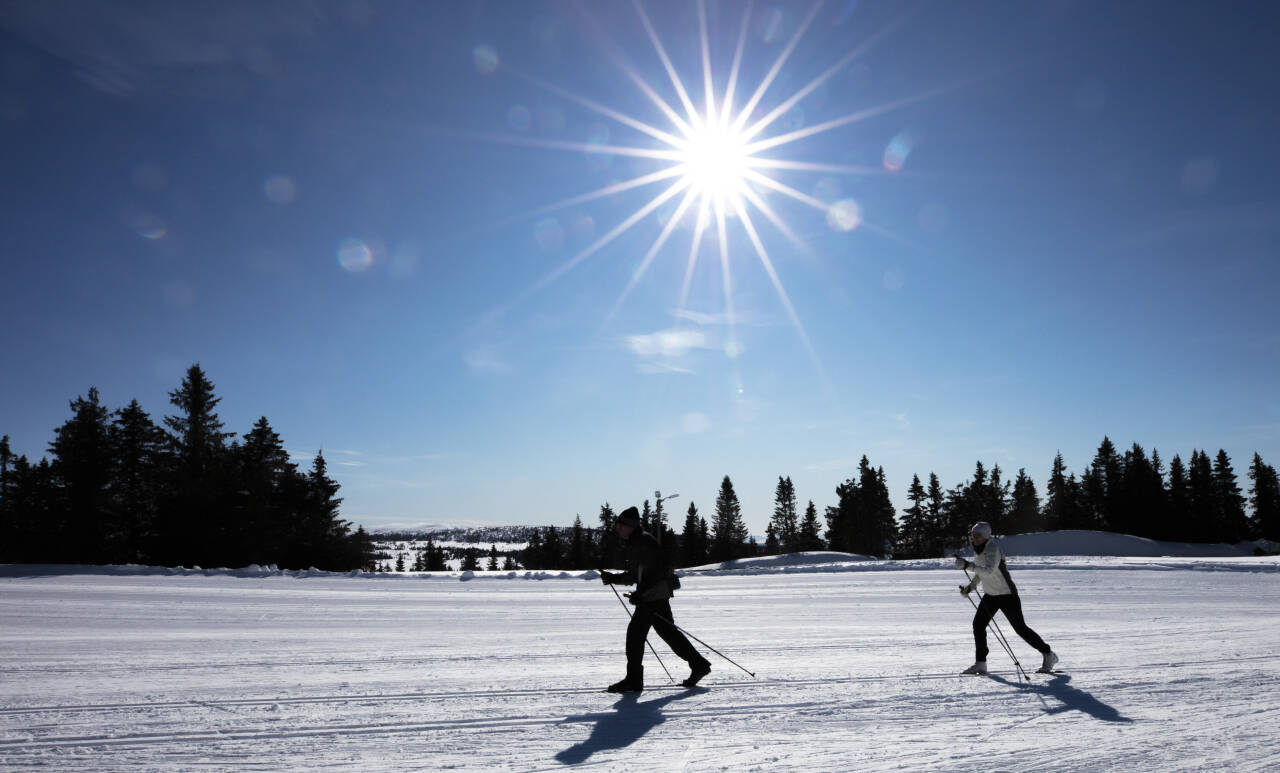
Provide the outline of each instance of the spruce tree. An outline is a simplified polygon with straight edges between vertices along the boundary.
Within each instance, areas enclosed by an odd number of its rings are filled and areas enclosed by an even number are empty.
[[[903,511],[900,546],[903,558],[920,558],[926,556],[930,533],[927,510],[927,493],[918,476],[914,474],[908,493],[908,501],[912,504]]]
[[[580,515],[576,515],[571,534],[567,557],[567,568],[579,570],[588,568],[589,563],[587,554],[588,542],[587,535],[582,523]]]
[[[600,526],[599,568],[615,568],[621,566],[620,545],[615,529],[616,516],[609,503],[607,502],[602,505],[598,518]],[[527,561],[524,566],[528,567]]]
[[[775,491],[775,506],[770,525],[774,531],[777,552],[793,552],[798,550],[797,537],[798,530],[796,497],[794,487],[789,476],[784,478],[780,476]],[[766,542],[766,552],[768,549],[768,542]]]
[[[460,567],[460,571],[479,571],[479,552],[475,547],[470,547],[465,549]]]
[[[1237,543],[1248,538],[1251,529],[1244,509],[1245,499],[1241,491],[1229,457],[1221,448],[1216,455],[1212,471],[1215,505],[1220,535],[1218,542]]]
[[[511,555],[507,555],[503,563],[502,570],[505,571],[512,571],[519,568]]]
[[[1123,524],[1123,516],[1119,514],[1124,485],[1123,480],[1123,462],[1110,438],[1105,436],[1095,455],[1090,470],[1090,475],[1085,487],[1092,524],[1090,528],[1103,529],[1115,528],[1111,522],[1118,517]]]
[[[97,389],[90,387],[87,398],[79,396],[71,402],[72,417],[55,431],[55,437],[49,447],[56,499],[51,508],[55,516],[55,530],[66,543],[68,554],[63,560],[75,563],[101,563],[106,560],[103,544],[109,522],[116,520],[109,511],[110,502],[109,485],[115,464],[109,439],[108,410],[100,403]]]
[[[565,569],[565,548],[559,534],[554,526],[548,526],[543,537],[543,568],[550,569]]]
[[[1252,519],[1252,529],[1255,537],[1280,542],[1280,480],[1274,467],[1264,463],[1260,455],[1255,452],[1249,471],[1248,476],[1252,483],[1249,502],[1253,512]]]
[[[1054,459],[1049,480],[1046,489],[1046,497],[1042,518],[1049,530],[1079,528],[1078,524],[1072,523],[1070,500],[1074,495],[1067,488],[1066,469],[1062,454],[1059,450]]]
[[[798,529],[798,544],[797,549],[801,551],[819,551],[825,548],[821,535],[821,528],[817,517],[816,508],[813,501],[809,499],[803,519]]]
[[[143,563],[149,560],[156,536],[156,523],[164,493],[162,486],[163,474],[168,466],[164,433],[151,420],[135,398],[127,407],[116,411],[108,431],[108,437],[115,465],[109,486],[110,510],[114,516],[106,539],[112,563]]]
[[[1184,542],[1192,540],[1191,517],[1191,500],[1188,473],[1179,455],[1175,454],[1170,463],[1165,512],[1161,525],[1157,530],[1159,539]]]
[[[214,396],[214,387],[197,363],[189,368],[178,389],[170,392],[170,401],[180,412],[164,419],[175,458],[170,500],[161,515],[163,538],[158,548],[166,564],[208,563],[217,547],[217,521],[227,509],[228,476],[227,439],[233,434],[222,430],[223,424],[214,410],[222,398]]]
[[[927,490],[927,521],[929,525],[928,532],[929,537],[925,548],[927,556],[941,556],[949,541],[946,526],[944,510],[945,497],[940,482],[935,473],[931,472],[929,478],[929,484]]]
[[[706,554],[705,531],[700,528],[700,522],[704,524],[699,517],[695,503],[691,501],[688,508],[680,540],[680,552],[679,563],[681,567],[695,566],[706,563],[707,558]]]
[[[402,573],[406,571],[405,561],[406,555],[402,548],[397,554],[394,571],[398,573]]]
[[[1041,531],[1043,527],[1040,517],[1040,501],[1033,481],[1026,473],[1025,469],[1019,469],[1013,488],[1013,496],[1009,522],[1011,526],[1010,531],[1014,533],[1024,533]]]
[[[763,555],[778,555],[780,552],[780,545],[776,529],[771,521],[766,528],[766,539],[763,550]]]
[[[1197,450],[1193,450],[1188,471],[1189,511],[1189,527],[1186,539],[1193,542],[1222,542],[1220,531],[1221,527],[1212,466],[1207,453]]]
[[[729,476],[725,474],[716,500],[715,519],[713,525],[713,551],[711,558],[715,561],[726,561],[735,559],[743,555],[748,534],[742,515],[739,501]]]
[[[486,571],[497,571],[499,567],[498,560],[498,553],[496,549],[496,544],[492,544],[488,556],[488,562],[486,566]],[[580,518],[578,522],[580,523]]]

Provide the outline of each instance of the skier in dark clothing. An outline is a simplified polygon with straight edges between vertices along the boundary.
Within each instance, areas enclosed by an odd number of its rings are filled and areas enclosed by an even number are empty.
[[[981,583],[985,592],[981,599],[972,623],[976,647],[976,662],[962,673],[967,674],[987,674],[987,627],[997,611],[1002,611],[1018,635],[1043,655],[1043,664],[1037,671],[1049,673],[1059,658],[1035,631],[1028,626],[1023,617],[1020,598],[1008,570],[1002,551],[992,539],[992,529],[987,522],[978,522],[970,529],[970,539],[975,553],[973,562],[956,555],[955,562],[957,568],[974,571],[974,576],[968,585],[959,586],[961,593],[967,597]]]
[[[602,572],[602,581],[606,584],[636,585],[636,589],[627,596],[636,607],[627,629],[626,644],[627,676],[607,689],[611,692],[639,692],[643,690],[643,656],[649,629],[654,629],[676,654],[690,664],[691,674],[681,685],[692,688],[711,671],[711,665],[674,625],[670,602],[679,581],[668,566],[665,554],[656,538],[641,529],[638,509],[630,506],[620,514],[615,523],[615,530],[622,539],[626,554],[626,572]]]

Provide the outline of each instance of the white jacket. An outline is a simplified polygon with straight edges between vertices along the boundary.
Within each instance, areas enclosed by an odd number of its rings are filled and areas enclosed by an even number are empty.
[[[1016,595],[1017,590],[1008,571],[1004,555],[994,539],[990,539],[980,548],[974,548],[975,555],[972,561],[966,560],[965,567],[974,572],[975,576],[968,587],[970,591],[974,590],[980,582],[986,594],[999,596]]]

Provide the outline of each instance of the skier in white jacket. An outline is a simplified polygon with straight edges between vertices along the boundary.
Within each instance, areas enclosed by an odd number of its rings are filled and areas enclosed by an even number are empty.
[[[1002,551],[992,539],[992,528],[987,522],[978,522],[970,529],[970,537],[975,553],[973,562],[956,555],[955,561],[957,568],[973,570],[975,575],[968,585],[960,585],[960,592],[966,596],[982,584],[984,592],[973,619],[973,629],[976,647],[975,663],[961,673],[968,674],[987,674],[987,627],[997,611],[1003,612],[1017,634],[1043,655],[1043,663],[1039,671],[1050,672],[1059,658],[1035,631],[1030,628],[1024,620],[1019,596],[1009,573]]]

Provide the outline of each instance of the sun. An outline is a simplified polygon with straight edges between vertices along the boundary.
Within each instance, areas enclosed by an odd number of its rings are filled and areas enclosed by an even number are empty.
[[[751,155],[746,134],[725,123],[704,121],[685,132],[684,142],[677,146],[680,172],[690,189],[703,200],[721,208],[733,210],[739,205],[750,169]]]

